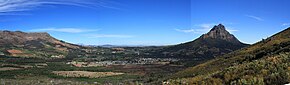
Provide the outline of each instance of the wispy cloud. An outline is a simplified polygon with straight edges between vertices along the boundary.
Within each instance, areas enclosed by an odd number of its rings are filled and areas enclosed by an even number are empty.
[[[244,15],[247,17],[254,19],[258,21],[263,21],[265,20],[260,17],[251,15]]]
[[[176,31],[186,33],[202,34],[204,34],[210,31],[210,29],[211,29],[216,25],[218,24],[216,23],[209,23],[205,24],[201,24],[195,25],[194,26],[195,29],[191,28],[192,29],[175,29]],[[227,32],[228,31],[231,33],[237,32],[239,30],[236,30],[230,27],[225,27],[227,28]]]
[[[40,7],[40,6],[49,5],[68,5],[73,6],[86,7],[90,8],[101,7],[112,8],[116,9],[117,8],[109,5],[108,5],[107,1],[103,0],[0,0],[0,14],[3,15],[14,15],[18,14],[14,12],[21,12],[26,11],[33,10]]]
[[[75,28],[46,28],[42,29],[33,29],[28,31],[35,32],[58,32],[73,33],[77,33],[88,32],[99,31],[96,29],[93,30],[89,29]]]
[[[233,33],[238,31],[240,30],[231,29],[227,29],[228,32]]]
[[[135,36],[127,35],[111,34],[88,34],[90,35],[85,35],[88,36],[90,38],[131,38]]]
[[[189,33],[196,32],[196,30],[194,29],[175,29],[175,30],[180,32]]]
[[[214,23],[210,23],[208,24],[202,24],[194,25],[194,28],[196,28],[196,29],[190,28],[192,29],[174,29],[179,32],[190,33],[199,34],[203,34],[207,32],[215,25],[218,25]]]
[[[283,23],[282,26],[290,26],[290,23]]]
[[[234,33],[240,31],[236,29],[237,28],[227,27],[226,30],[230,33]]]

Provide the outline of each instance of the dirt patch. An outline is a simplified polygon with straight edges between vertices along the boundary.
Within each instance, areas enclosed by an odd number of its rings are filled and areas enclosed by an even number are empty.
[[[54,71],[51,73],[53,73],[60,76],[69,77],[84,77],[93,78],[97,78],[109,76],[113,76],[125,74],[123,73],[109,72],[96,72],[82,71]]]
[[[20,68],[33,68],[33,66],[29,65],[25,65],[11,64],[0,64],[1,67],[7,67]]]
[[[185,69],[187,67],[185,67],[181,65],[170,65],[154,64],[150,64],[146,65],[111,65],[106,67],[106,68],[111,69],[113,69],[115,71],[131,74],[143,76],[154,74],[154,75],[157,74],[172,74],[178,71]]]
[[[18,70],[23,68],[21,68],[9,67],[2,67],[1,69],[0,67],[0,71],[4,71],[13,70]]]

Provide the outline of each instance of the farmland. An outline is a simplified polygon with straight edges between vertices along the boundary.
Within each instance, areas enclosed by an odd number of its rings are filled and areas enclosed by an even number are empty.
[[[97,78],[109,76],[121,75],[125,73],[106,72],[96,72],[82,71],[54,71],[51,73],[58,75],[58,76],[71,77],[80,77],[93,78]]]
[[[32,58],[33,59],[25,58],[13,58],[1,57],[0,59],[2,62],[0,66],[1,71],[0,72],[0,84],[21,84],[25,85],[38,84],[38,85],[53,84],[59,85],[66,84],[80,84],[84,85],[89,84],[125,84],[148,83],[159,83],[164,80],[165,77],[177,71],[185,68],[184,66],[167,64],[161,64],[157,63],[153,64],[123,64],[125,65],[118,64],[114,64],[103,66],[92,66],[94,67],[86,66],[78,67],[67,63],[72,61],[48,60],[40,60]],[[86,61],[80,61],[83,62],[88,62]]]

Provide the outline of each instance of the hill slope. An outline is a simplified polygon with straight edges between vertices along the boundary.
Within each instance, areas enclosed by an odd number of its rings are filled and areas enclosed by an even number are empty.
[[[228,32],[222,24],[218,24],[220,25],[215,26],[206,34],[204,34],[195,40],[190,42],[185,43],[167,47],[165,47],[156,52],[155,54],[162,53],[163,56],[176,57],[192,58],[201,59],[211,59],[219,55],[228,53],[241,48],[247,46],[247,44],[242,43],[233,35]]]
[[[63,57],[67,55],[70,49],[77,49],[81,47],[79,46],[64,42],[65,41],[58,40],[52,37],[47,33],[35,33],[37,32],[31,33],[27,33],[19,31],[0,31],[0,50],[2,53],[2,54],[10,56],[35,57],[48,57],[46,58],[53,57]]]
[[[261,85],[266,84],[272,85],[273,84],[282,84],[289,83],[290,79],[289,75],[290,71],[290,28],[287,29],[259,42],[250,46],[225,55],[219,57],[213,60],[207,62],[187,69],[179,72],[172,76],[172,80],[170,80],[172,84],[180,83],[199,84],[239,84],[237,85],[244,84],[257,84]]]

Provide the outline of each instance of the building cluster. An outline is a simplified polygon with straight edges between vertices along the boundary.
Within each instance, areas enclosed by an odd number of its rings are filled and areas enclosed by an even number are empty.
[[[140,58],[138,59],[137,59],[129,61],[104,61],[88,62],[82,62],[74,61],[66,63],[77,67],[95,67],[102,66],[117,65],[138,65],[153,64],[161,64],[165,65],[166,64],[170,64],[170,62],[174,62],[179,60],[178,59],[168,58]]]
[[[65,56],[63,55],[52,55],[51,58],[65,58]]]

